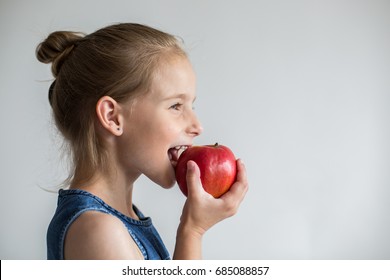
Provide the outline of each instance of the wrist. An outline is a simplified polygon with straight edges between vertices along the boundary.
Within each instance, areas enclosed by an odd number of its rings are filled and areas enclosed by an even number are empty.
[[[201,231],[197,230],[194,230],[194,228],[180,222],[177,232],[175,249],[173,259],[187,260],[191,259],[193,260],[198,259],[202,259],[202,239],[203,235]]]
[[[192,238],[196,239],[201,240],[205,232],[205,230],[200,227],[196,227],[186,223],[181,222],[177,230],[177,237],[185,237]]]

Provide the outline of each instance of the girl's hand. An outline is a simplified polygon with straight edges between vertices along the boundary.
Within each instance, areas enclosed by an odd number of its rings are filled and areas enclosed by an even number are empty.
[[[201,184],[199,167],[197,165],[194,161],[189,161],[187,164],[187,175],[188,197],[184,207],[181,222],[185,224],[199,234],[202,235],[210,228],[217,223],[235,214],[247,191],[248,187],[246,172],[245,167],[241,160],[237,160],[237,179],[228,192],[219,198],[215,198],[204,190]]]
[[[237,179],[228,192],[223,195],[219,198],[215,198],[204,190],[201,184],[199,166],[193,161],[187,162],[187,180],[188,196],[184,206],[178,231],[174,258],[179,259],[197,259],[201,258],[201,240],[204,233],[214,225],[236,213],[248,189],[248,184],[245,166],[241,160],[237,160]]]

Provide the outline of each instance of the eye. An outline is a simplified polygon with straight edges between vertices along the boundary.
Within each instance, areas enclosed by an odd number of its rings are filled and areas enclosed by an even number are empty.
[[[182,105],[181,103],[175,103],[174,105],[170,106],[169,110],[170,109],[177,110],[181,110],[180,109]]]

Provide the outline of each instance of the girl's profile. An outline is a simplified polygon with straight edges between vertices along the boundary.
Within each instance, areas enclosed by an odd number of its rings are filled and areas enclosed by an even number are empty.
[[[206,231],[219,222],[235,214],[248,188],[245,168],[241,160],[237,160],[237,179],[230,190],[220,198],[216,199],[204,191],[201,185],[199,167],[191,160],[187,164],[188,197],[184,205],[178,229],[173,231],[176,235],[176,244],[171,257],[150,218],[145,216],[133,203],[133,189],[139,176],[143,174],[153,182],[164,188],[172,188],[175,183],[175,173],[171,153],[178,147],[193,145],[194,138],[202,133],[203,128],[193,109],[196,93],[196,76],[182,44],[175,36],[144,25],[129,23],[120,23],[103,28],[88,35],[69,31],[57,31],[52,33],[37,47],[36,54],[39,61],[50,64],[54,78],[48,93],[55,123],[68,145],[72,160],[72,170],[59,193],[57,208],[47,232],[47,259],[202,259],[202,238]],[[163,203],[155,207],[163,207]]]

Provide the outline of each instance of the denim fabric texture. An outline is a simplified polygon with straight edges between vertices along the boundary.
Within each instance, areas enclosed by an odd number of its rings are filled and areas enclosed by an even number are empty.
[[[132,219],[108,205],[101,199],[86,191],[80,190],[59,190],[57,209],[49,225],[47,233],[47,257],[49,260],[53,259],[60,260],[64,259],[64,243],[66,232],[73,221],[83,213],[87,211],[97,211],[109,214],[115,216],[123,222],[132,238],[139,248],[143,255],[145,260],[165,260],[171,258],[157,231],[153,225],[150,217],[146,217],[140,212],[138,208],[133,205],[133,209],[139,218],[139,220]]]

